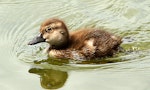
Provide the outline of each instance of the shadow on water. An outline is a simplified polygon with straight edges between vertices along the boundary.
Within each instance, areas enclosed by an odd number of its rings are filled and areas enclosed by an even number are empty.
[[[50,69],[43,69],[35,68],[31,68],[29,71],[29,73],[33,73],[39,75],[40,75],[40,82],[42,87],[46,89],[57,89],[62,87],[65,83],[68,77],[68,73],[63,71],[56,70]]]

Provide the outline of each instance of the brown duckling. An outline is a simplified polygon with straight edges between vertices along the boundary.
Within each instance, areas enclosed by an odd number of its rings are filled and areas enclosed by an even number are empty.
[[[65,24],[62,20],[51,18],[53,19],[49,19],[43,22],[40,28],[40,36],[39,36],[35,38],[31,41],[30,40],[29,45],[33,45],[42,42],[46,42],[50,45],[48,50],[47,51],[50,57],[61,58],[66,58],[80,60],[85,60],[99,58],[108,56],[112,56],[117,52],[119,51],[120,45],[122,42],[121,37],[113,35],[112,33],[108,33],[107,31],[95,29],[86,29],[76,30],[72,32],[68,32],[68,30]]]

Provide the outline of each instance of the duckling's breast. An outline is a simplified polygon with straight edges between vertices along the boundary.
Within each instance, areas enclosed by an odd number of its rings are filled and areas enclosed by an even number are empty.
[[[54,49],[49,51],[49,56],[55,58],[65,58],[77,60],[85,60],[86,59],[85,56],[80,52],[82,51],[76,50],[58,50]]]

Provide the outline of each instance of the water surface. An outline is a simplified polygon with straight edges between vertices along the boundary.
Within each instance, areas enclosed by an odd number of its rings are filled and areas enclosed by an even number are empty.
[[[0,59],[0,90],[41,90],[48,89],[71,90],[136,90],[149,90],[150,76],[150,10],[150,0],[84,0],[41,0],[35,0],[37,1],[29,0],[1,0],[0,3]],[[102,27],[107,29],[107,31],[114,33],[123,37],[123,42],[122,46],[126,51],[125,53],[121,53],[111,58],[106,58],[101,61],[80,62],[64,60],[47,59],[47,55],[41,52],[47,45],[46,43],[42,43],[35,46],[28,46],[27,44],[34,36],[38,35],[39,28],[42,21],[52,17],[57,17],[65,21],[70,31],[72,31],[81,28],[100,28]]]

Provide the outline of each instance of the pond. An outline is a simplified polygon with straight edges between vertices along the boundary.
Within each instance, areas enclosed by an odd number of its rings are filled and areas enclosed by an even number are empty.
[[[1,0],[0,3],[0,60],[0,90],[42,90],[46,89],[71,90],[137,90],[149,90],[150,76],[150,0],[54,0]],[[108,31],[120,36],[123,37],[123,41],[122,46],[126,52],[118,54],[113,57],[100,60],[92,60],[89,62],[81,62],[66,60],[58,60],[47,58],[47,55],[42,52],[47,46],[47,44],[43,43],[32,46],[26,45],[34,36],[38,35],[39,31],[40,25],[44,20],[53,17],[59,18],[64,20],[68,27],[69,31],[76,30],[80,28],[104,28]]]

